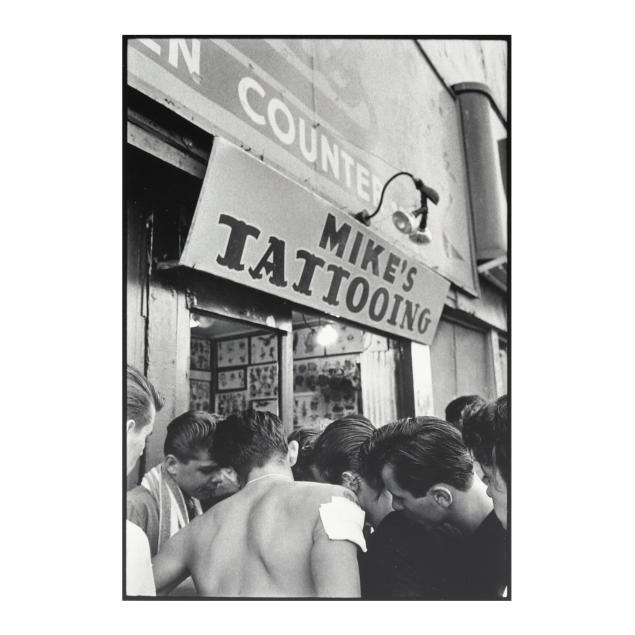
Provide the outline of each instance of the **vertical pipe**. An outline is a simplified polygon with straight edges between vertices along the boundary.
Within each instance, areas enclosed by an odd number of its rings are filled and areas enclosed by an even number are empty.
[[[495,137],[491,120],[492,113],[491,96],[487,86],[477,83],[460,83],[452,87],[457,96],[461,114],[471,205],[474,222],[477,252],[477,259],[482,260],[500,257],[507,254],[507,208],[498,145]]]

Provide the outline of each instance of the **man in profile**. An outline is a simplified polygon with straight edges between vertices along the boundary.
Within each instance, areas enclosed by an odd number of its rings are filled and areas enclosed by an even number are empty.
[[[278,417],[270,413],[247,410],[230,416],[218,424],[213,452],[218,465],[231,465],[237,472],[242,489],[193,521],[169,541],[153,561],[155,580],[159,593],[165,593],[186,576],[191,575],[200,595],[222,597],[360,597],[360,585],[357,558],[357,545],[364,550],[363,525],[364,513],[355,503],[353,494],[341,486],[308,482],[295,482],[291,471],[289,451]]]
[[[457,576],[457,594],[466,599],[495,599],[502,596],[507,576],[507,544],[506,533],[493,512],[493,505],[481,480],[474,474],[472,457],[458,430],[447,422],[431,417],[415,417],[400,420],[376,430],[360,451],[361,474],[378,488],[383,484],[393,497],[393,508],[425,526],[438,527],[447,524],[458,528],[465,538],[464,544],[458,544],[447,570],[455,568]]]
[[[503,527],[507,530],[508,526],[508,485],[511,477],[510,454],[510,424],[508,412],[508,398],[506,394],[494,401],[472,406],[464,412],[464,421],[463,438],[475,459],[480,465],[484,474],[483,480],[487,487],[487,494],[492,498],[495,512]]]
[[[163,406],[163,401],[151,383],[135,368],[127,365],[127,390],[126,415],[124,426],[127,441],[126,454],[127,474],[130,474],[144,450],[147,438],[152,431],[156,414]],[[126,596],[155,596],[155,589],[152,572],[148,540],[142,529],[126,519]]]
[[[464,413],[463,439],[483,472],[483,481],[487,486],[486,492],[493,499],[494,511],[503,528],[508,532],[508,488],[511,476],[510,456],[511,452],[510,424],[507,394],[494,401],[487,402],[483,405],[470,407]],[[509,582],[512,574],[507,569],[507,583],[502,596],[509,597]]]
[[[164,448],[164,460],[145,474],[140,485],[127,493],[127,519],[141,528],[147,535],[152,556],[156,555],[166,541],[202,512],[200,500],[210,498],[223,480],[223,472],[213,460],[211,454],[217,417],[204,411],[188,411],[177,417],[168,425]]]

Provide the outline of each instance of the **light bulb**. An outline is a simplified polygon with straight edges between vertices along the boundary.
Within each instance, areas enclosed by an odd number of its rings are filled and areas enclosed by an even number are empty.
[[[332,344],[337,340],[338,334],[336,329],[331,324],[327,324],[320,328],[317,334],[317,343],[321,346],[326,347]]]
[[[210,316],[201,315],[197,317],[198,322],[198,326],[202,328],[210,328],[215,322],[215,318],[214,318]]]

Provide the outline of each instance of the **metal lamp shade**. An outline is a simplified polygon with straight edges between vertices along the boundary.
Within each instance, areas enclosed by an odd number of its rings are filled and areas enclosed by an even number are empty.
[[[418,228],[410,234],[410,240],[418,244],[429,244],[432,240],[432,235],[429,229],[425,228],[422,232],[422,230]]]
[[[416,222],[415,218],[411,215],[398,210],[392,214],[393,223],[400,232],[407,234],[411,234],[416,228]]]

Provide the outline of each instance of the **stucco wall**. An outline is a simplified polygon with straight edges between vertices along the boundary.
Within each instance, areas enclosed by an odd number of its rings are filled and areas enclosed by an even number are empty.
[[[507,42],[495,40],[490,41],[468,40],[419,40],[420,44],[445,82],[450,86],[462,82],[478,82],[486,84],[490,89],[497,105],[505,117],[507,117]]]

